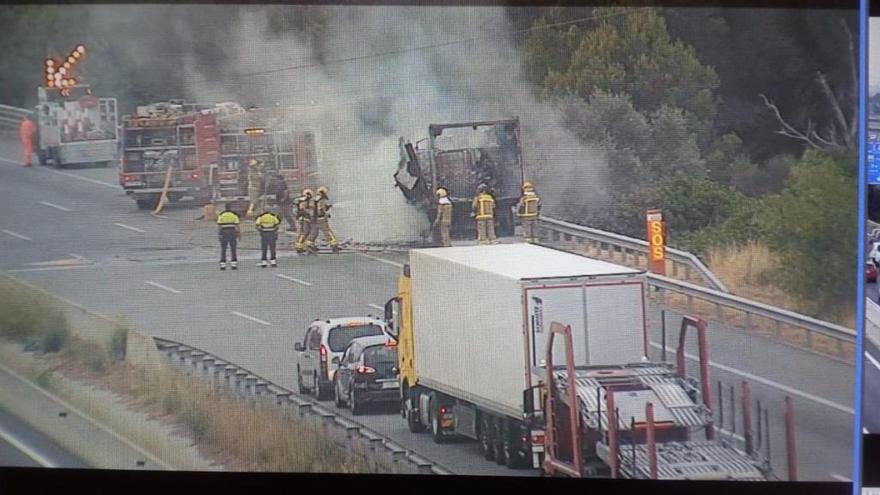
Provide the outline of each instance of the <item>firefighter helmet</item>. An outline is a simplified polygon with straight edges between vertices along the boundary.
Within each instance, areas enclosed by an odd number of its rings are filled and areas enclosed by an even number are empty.
[[[254,167],[252,166],[257,166],[259,163],[259,161],[255,159],[251,159],[249,162],[249,166]]]
[[[328,188],[325,186],[321,186],[317,188],[317,194],[326,196],[328,192]]]
[[[487,184],[483,183],[480,183],[477,188],[477,192],[480,193],[484,193],[488,191],[488,187]]]
[[[533,185],[531,182],[527,181],[524,181],[522,185],[522,189],[525,191],[533,190]]]
[[[442,187],[438,187],[435,193],[438,197],[447,197],[448,195],[448,193],[446,189]]]
[[[307,196],[311,196],[313,195],[313,191],[311,189],[307,188],[306,188],[302,190],[302,195]]]

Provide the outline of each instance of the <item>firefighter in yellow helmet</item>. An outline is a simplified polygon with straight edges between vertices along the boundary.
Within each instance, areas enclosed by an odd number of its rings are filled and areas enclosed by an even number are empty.
[[[311,228],[306,247],[313,252],[318,251],[315,242],[319,234],[319,230],[323,232],[325,241],[335,253],[339,252],[338,241],[329,225],[329,209],[333,206],[329,202],[327,187],[322,186],[317,189],[317,196],[313,203],[314,213]]]
[[[447,189],[440,187],[436,190],[437,202],[436,215],[432,227],[438,230],[442,247],[447,247],[451,246],[450,237],[450,229],[452,221],[452,210],[453,206],[448,196]]]
[[[477,189],[478,195],[473,199],[472,206],[473,211],[471,215],[476,220],[477,234],[477,239],[480,244],[493,244],[497,243],[495,235],[494,218],[495,200],[489,192],[487,184],[480,184]]]
[[[262,164],[259,160],[253,159],[248,162],[248,170],[247,174],[248,182],[248,188],[249,206],[246,215],[250,215],[255,211],[260,211],[262,204],[260,197],[262,193],[262,182],[263,178],[262,169]]]
[[[304,188],[300,197],[295,200],[295,215],[298,225],[298,234],[294,246],[296,252],[303,253],[307,245],[313,221],[312,217],[314,209],[314,202],[312,189]]]
[[[534,188],[531,182],[525,181],[522,186],[523,193],[519,200],[517,207],[517,214],[523,229],[523,237],[526,242],[536,242],[537,238],[536,234],[538,218],[541,208],[541,201],[539,196],[535,193]]]
[[[267,265],[267,250],[269,251],[270,257],[269,261],[272,267],[277,267],[276,254],[276,246],[279,228],[281,221],[280,216],[271,211],[266,210],[255,219],[256,227],[260,234],[261,242],[261,258],[260,267],[265,268]]]

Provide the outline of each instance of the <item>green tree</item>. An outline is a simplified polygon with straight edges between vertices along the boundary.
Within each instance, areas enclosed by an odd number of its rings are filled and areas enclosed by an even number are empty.
[[[766,239],[770,247],[781,255],[781,268],[777,275],[778,282],[783,289],[811,306],[811,312],[821,318],[836,319],[850,312],[855,299],[857,234],[857,180],[853,163],[858,162],[853,153],[833,154],[817,150],[809,150],[792,170],[783,193],[765,199],[764,221],[766,225]]]

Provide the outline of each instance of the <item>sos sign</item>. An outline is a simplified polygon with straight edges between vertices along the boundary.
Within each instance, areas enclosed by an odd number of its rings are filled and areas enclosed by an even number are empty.
[[[649,263],[651,272],[662,275],[666,275],[665,250],[665,226],[663,222],[662,213],[660,209],[648,209],[646,213],[646,231],[649,247]]]

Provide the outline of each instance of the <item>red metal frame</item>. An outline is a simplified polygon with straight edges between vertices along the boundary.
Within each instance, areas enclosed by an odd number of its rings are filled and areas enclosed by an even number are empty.
[[[618,442],[617,438],[618,430],[617,417],[614,400],[614,391],[612,387],[606,387],[606,411],[608,419],[608,432],[609,454],[608,462],[610,469],[610,477],[616,480],[618,472]]]
[[[698,339],[698,349],[700,370],[701,392],[704,404],[710,412],[712,409],[712,399],[709,372],[709,361],[707,339],[706,335],[707,327],[706,321],[698,317],[692,316],[683,316],[679,337],[679,343],[676,352],[676,358],[677,370],[680,377],[685,378],[686,376],[685,355],[684,350],[686,343],[687,328],[692,327],[696,328]],[[714,440],[714,426],[711,421],[706,427],[706,438],[710,440]]]
[[[647,450],[649,465],[649,469],[650,479],[656,480],[658,475],[657,470],[657,457],[656,452],[655,427],[653,405],[650,401],[646,405],[646,420],[647,424],[646,437]]]
[[[552,321],[548,337],[546,367],[546,384],[548,391],[546,398],[546,404],[545,457],[543,465],[545,471],[553,473],[558,471],[573,477],[582,477],[583,467],[581,437],[578,427],[578,412],[574,378],[574,362],[572,344],[571,327]],[[568,375],[567,388],[569,400],[569,426],[572,437],[573,463],[569,463],[558,458],[558,439],[556,438],[554,425],[555,415],[554,407],[555,385],[553,373],[553,349],[554,337],[557,333],[562,335],[565,344],[566,368]]]

